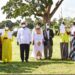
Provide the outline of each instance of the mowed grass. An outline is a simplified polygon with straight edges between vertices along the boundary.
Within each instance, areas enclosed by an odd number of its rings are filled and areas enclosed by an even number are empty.
[[[13,60],[12,58],[12,63],[8,63],[4,64],[5,63],[0,62],[0,74],[13,74],[11,73],[16,74],[75,74],[75,62],[73,61],[68,61],[70,60],[64,61],[63,61],[59,58],[61,58],[60,51],[60,42],[59,44],[60,39],[59,36],[55,36],[54,39],[53,53],[52,58],[51,60],[44,60],[44,59],[36,61],[37,60],[33,60],[35,59],[31,57],[32,47],[31,45],[31,47],[29,61],[29,63],[24,62],[24,63],[21,62],[20,57],[20,53],[19,46],[17,46],[15,37],[14,39],[15,39],[13,42],[13,47],[12,54],[13,52],[12,56]]]

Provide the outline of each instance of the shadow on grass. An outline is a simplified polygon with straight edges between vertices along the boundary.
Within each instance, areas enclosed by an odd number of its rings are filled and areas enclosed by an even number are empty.
[[[73,64],[74,62],[67,60],[68,61],[63,61],[59,59],[52,59],[50,60],[44,60],[34,61],[36,62],[32,61],[28,62],[29,63],[23,62],[25,63],[19,62],[15,62],[9,63],[3,64],[5,63],[0,63],[0,73],[32,73],[33,71],[41,66],[52,64],[58,64],[56,65],[61,64]]]

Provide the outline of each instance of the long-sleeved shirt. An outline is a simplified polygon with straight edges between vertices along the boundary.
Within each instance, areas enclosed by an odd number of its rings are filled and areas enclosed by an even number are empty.
[[[60,27],[60,33],[65,33],[65,28],[64,24],[61,24]]]
[[[29,28],[25,27],[26,28],[21,28],[18,30],[17,37],[17,42],[19,42],[19,44],[30,44],[31,40],[31,32]]]

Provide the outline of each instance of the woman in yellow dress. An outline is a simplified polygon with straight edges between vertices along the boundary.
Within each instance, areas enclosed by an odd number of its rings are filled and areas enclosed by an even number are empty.
[[[2,44],[1,33],[0,34],[0,60],[2,60]]]
[[[3,35],[2,36],[2,61],[5,62],[11,62],[12,58],[12,34],[7,26],[6,28],[5,26],[5,30]]]

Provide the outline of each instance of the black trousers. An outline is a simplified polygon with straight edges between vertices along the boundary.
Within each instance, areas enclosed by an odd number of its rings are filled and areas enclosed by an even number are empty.
[[[60,43],[61,53],[61,58],[64,59],[68,59],[68,43],[62,43],[64,42]]]
[[[22,61],[24,61],[24,59],[27,61],[29,57],[29,52],[30,44],[20,44],[20,56]]]
[[[51,59],[53,51],[53,47],[48,41],[48,44],[46,45],[44,45],[44,54],[46,59],[49,58],[47,59]]]

